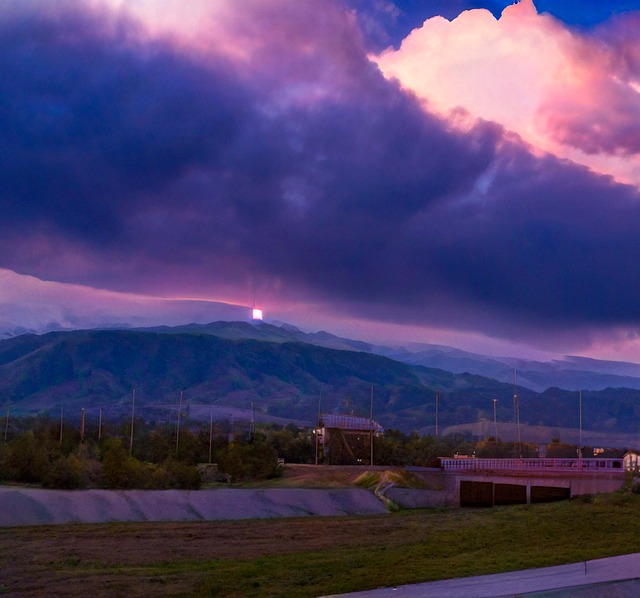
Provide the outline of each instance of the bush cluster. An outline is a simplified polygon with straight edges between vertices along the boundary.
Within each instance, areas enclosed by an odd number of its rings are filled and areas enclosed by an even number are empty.
[[[28,431],[17,437],[15,441],[0,447],[0,481],[43,485],[47,488],[70,489],[97,487],[101,488],[182,489],[198,489],[201,484],[200,475],[196,466],[170,457],[159,463],[153,463],[142,461],[129,455],[119,438],[108,439],[92,447],[82,444],[75,450],[65,455],[59,450],[48,450],[46,446],[39,444],[32,431]]]
[[[68,424],[61,435],[58,422],[45,418],[37,421],[32,420],[14,421],[14,429],[8,442],[0,444],[0,482],[13,482],[38,485],[49,488],[72,489],[84,488],[141,489],[198,489],[203,482],[196,464],[208,462],[210,457],[222,465],[221,469],[232,481],[259,480],[279,475],[278,452],[263,433],[254,433],[250,440],[245,437],[230,442],[227,434],[213,438],[208,430],[183,427],[177,438],[175,426],[147,424],[141,421],[135,421],[136,443],[131,447],[125,424],[118,434],[106,435],[100,439],[79,437],[81,432]],[[293,455],[280,435],[280,444],[287,456]],[[290,431],[283,436],[297,442],[296,435]]]
[[[49,488],[89,488],[196,489],[203,483],[196,464],[213,461],[232,483],[273,478],[281,474],[280,460],[289,463],[315,463],[316,454],[314,430],[292,426],[261,425],[257,431],[231,436],[228,428],[219,428],[214,436],[210,424],[184,422],[178,430],[176,425],[149,423],[139,419],[134,422],[135,443],[131,443],[130,422],[124,421],[98,437],[81,437],[80,430],[68,424],[61,433],[59,422],[45,418],[28,418],[14,421],[8,442],[0,444],[0,481],[42,485]],[[537,456],[537,446],[523,443],[517,446],[494,438],[473,442],[470,436],[452,435],[445,437],[421,436],[415,432],[408,434],[390,429],[374,440],[374,461],[376,465],[403,466],[408,465],[437,466],[439,457],[460,454],[483,457]],[[549,455],[576,454],[576,447],[553,441],[546,447]],[[337,450],[332,453],[332,464],[353,463],[353,455],[346,452],[341,456]],[[366,437],[367,458],[369,441]]]

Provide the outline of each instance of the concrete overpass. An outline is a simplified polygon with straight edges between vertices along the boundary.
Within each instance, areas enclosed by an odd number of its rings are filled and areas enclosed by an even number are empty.
[[[613,492],[621,488],[625,480],[625,473],[622,459],[443,459],[440,470],[409,468],[416,476],[423,479],[426,486],[423,490],[392,488],[385,493],[387,497],[408,508],[451,506],[486,506],[548,502],[584,495]]]

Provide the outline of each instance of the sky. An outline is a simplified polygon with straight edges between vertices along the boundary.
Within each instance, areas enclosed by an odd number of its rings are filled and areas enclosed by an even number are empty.
[[[0,328],[7,330],[199,321],[237,316],[237,306],[262,307],[266,318],[375,342],[426,342],[500,355],[536,356],[568,354],[640,362],[640,12],[640,1],[568,0],[513,3],[495,0],[189,0],[4,0],[0,7]]]

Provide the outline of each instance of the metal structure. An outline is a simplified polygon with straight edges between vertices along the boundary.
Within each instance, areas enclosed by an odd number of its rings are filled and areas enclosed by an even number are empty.
[[[569,471],[576,472],[616,471],[621,472],[624,468],[623,459],[598,458],[588,459],[554,458],[502,458],[494,459],[472,458],[440,458],[440,466],[446,471],[561,471],[565,472]]]
[[[339,464],[343,465],[368,463],[373,465],[373,446],[374,438],[383,434],[385,429],[371,418],[330,414],[321,414],[315,431],[318,450],[318,460],[323,463],[335,465]]]

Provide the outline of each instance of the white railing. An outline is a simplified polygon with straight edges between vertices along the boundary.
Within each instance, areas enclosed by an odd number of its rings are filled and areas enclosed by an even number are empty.
[[[623,459],[601,459],[595,458],[591,459],[543,458],[514,458],[494,459],[472,458],[463,459],[459,458],[440,458],[441,467],[446,471],[491,471],[498,470],[523,471],[540,470],[547,471],[551,470],[558,471],[624,471]]]

